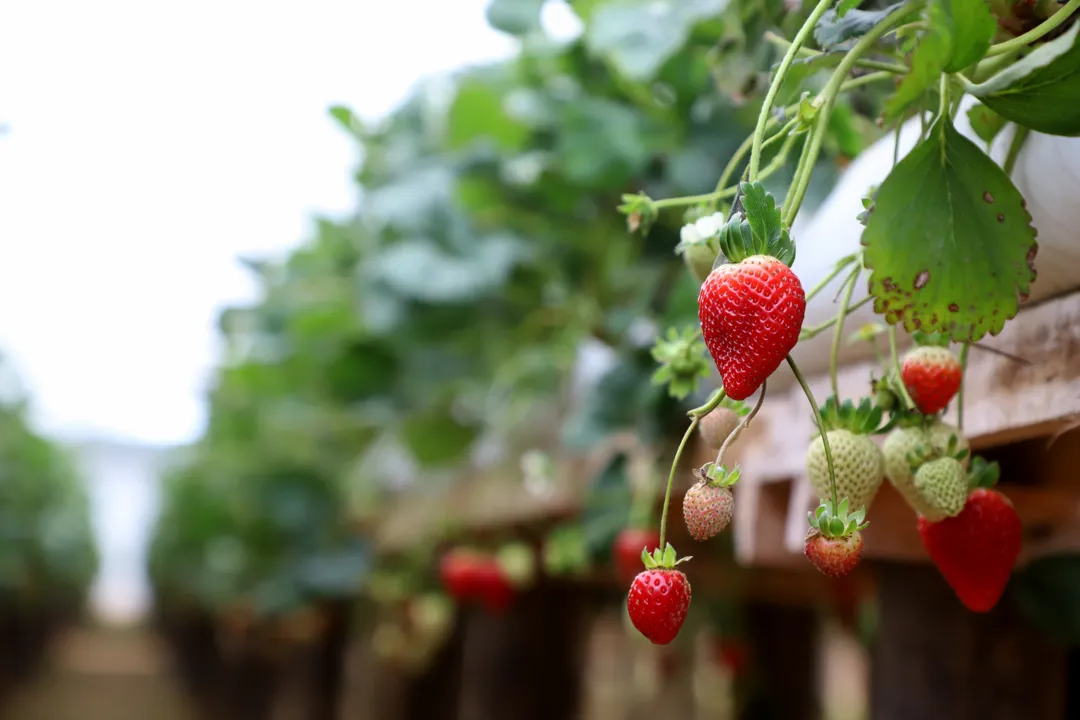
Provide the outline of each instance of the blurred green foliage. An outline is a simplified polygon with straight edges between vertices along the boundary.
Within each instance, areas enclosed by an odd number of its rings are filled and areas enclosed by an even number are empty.
[[[98,568],[98,559],[90,518],[89,503],[86,489],[66,451],[35,432],[28,423],[26,404],[21,401],[0,401],[0,603],[6,610],[39,611],[47,609],[74,612],[80,609]]]
[[[585,25],[580,39],[556,43],[540,29],[541,0],[493,0],[487,15],[493,27],[521,37],[521,53],[506,62],[464,69],[442,82],[427,82],[383,122],[368,126],[344,106],[329,113],[362,146],[359,210],[350,222],[319,220],[313,237],[283,261],[247,260],[264,292],[258,304],[230,309],[220,319],[228,357],[216,377],[206,435],[167,482],[165,509],[152,547],[152,574],[160,595],[213,607],[242,598],[268,610],[356,590],[369,563],[366,526],[391,488],[430,490],[465,473],[481,444],[510,445],[537,432],[533,422],[558,408],[562,450],[586,452],[617,430],[633,430],[647,443],[663,442],[682,427],[684,406],[649,381],[656,367],[649,351],[658,329],[695,324],[697,287],[675,253],[682,216],[666,213],[645,237],[630,231],[616,209],[623,194],[642,191],[659,198],[708,192],[755,120],[770,68],[781,52],[760,39],[769,30],[787,34],[804,19],[778,0],[576,0],[569,5]],[[811,201],[829,189],[837,158],[875,135],[873,123],[844,103],[829,141]],[[608,491],[625,474],[610,466],[596,483],[606,497],[586,505],[602,527],[585,534],[598,553],[629,510],[630,493]],[[574,378],[584,347],[604,348],[610,361],[590,383]],[[780,201],[793,167],[773,177]]]

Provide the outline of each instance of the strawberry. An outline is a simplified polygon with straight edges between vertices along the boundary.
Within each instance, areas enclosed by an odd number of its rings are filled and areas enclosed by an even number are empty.
[[[925,548],[933,561],[965,607],[974,612],[988,612],[997,604],[1004,591],[1021,550],[1022,528],[1020,519],[1008,498],[996,491],[985,488],[978,488],[971,492],[963,509],[957,516],[934,522],[922,516],[918,520],[918,530]]]
[[[683,499],[683,514],[690,536],[697,541],[704,541],[722,532],[731,521],[734,509],[734,500],[730,487],[738,481],[740,474],[740,468],[736,467],[729,471],[723,466],[717,467],[711,463],[698,471],[699,481],[688,490]]]
[[[810,526],[805,541],[804,554],[819,571],[828,576],[839,579],[850,573],[860,561],[863,543],[860,531],[869,524],[864,522],[866,508],[862,508],[852,513],[848,514],[848,502],[845,498],[834,511],[831,500],[826,500],[813,512],[809,513]]]
[[[440,563],[440,575],[443,585],[450,596],[457,601],[461,602],[474,599],[479,591],[479,584],[477,583],[476,568],[482,561],[482,557],[470,550],[462,548],[456,548],[446,553]]]
[[[956,356],[947,348],[938,346],[921,346],[913,349],[904,356],[901,369],[901,378],[912,400],[920,412],[927,415],[934,415],[944,410],[960,389],[963,373],[961,365]]]
[[[735,400],[744,400],[754,393],[779,366],[797,343],[805,314],[805,294],[799,279],[787,265],[772,256],[754,255],[736,263],[724,264],[712,271],[699,291],[699,318],[705,343],[721,376],[727,396]]]
[[[943,457],[926,462],[918,467],[915,473],[914,486],[921,502],[920,514],[933,523],[957,515],[964,509],[967,492],[967,475],[960,461],[950,457]]]
[[[473,570],[477,596],[484,607],[490,614],[500,614],[506,610],[512,602],[514,595],[514,588],[496,561],[491,558],[485,558],[475,566]]]
[[[676,569],[676,565],[691,558],[676,559],[675,551],[669,543],[662,552],[659,548],[651,555],[645,552],[641,556],[646,568],[635,577],[631,585],[627,600],[628,614],[633,625],[642,635],[656,645],[667,645],[677,636],[685,620],[691,602],[691,587],[685,575]]]
[[[884,477],[884,458],[882,452],[869,436],[881,423],[882,411],[868,399],[863,399],[857,408],[850,400],[839,406],[834,397],[830,397],[820,411],[820,420],[825,429],[833,460],[837,499],[847,498],[851,508],[869,508]],[[808,479],[820,498],[831,498],[830,474],[823,441],[820,435],[810,442],[806,459]]]
[[[795,257],[795,249],[775,202],[760,183],[740,183],[731,218],[719,230],[717,242],[726,262],[714,268],[699,290],[699,318],[705,343],[722,378],[727,396],[735,400],[744,400],[755,392],[777,368],[797,343],[805,314],[805,293],[799,280],[790,267]]]
[[[628,583],[632,580],[639,570],[641,565],[641,554],[643,550],[651,553],[659,547],[660,540],[659,533],[655,530],[639,528],[625,528],[616,536],[612,551],[618,576]]]
[[[699,421],[698,430],[702,442],[708,447],[715,450],[719,450],[724,442],[748,414],[749,410],[743,403],[724,398],[723,403]]]
[[[884,459],[885,475],[913,509],[920,513],[926,508],[915,487],[915,474],[920,458],[946,455],[955,457],[964,454],[961,464],[966,468],[969,462],[969,443],[956,427],[934,420],[926,428],[920,425],[896,428],[887,436],[882,448]]]

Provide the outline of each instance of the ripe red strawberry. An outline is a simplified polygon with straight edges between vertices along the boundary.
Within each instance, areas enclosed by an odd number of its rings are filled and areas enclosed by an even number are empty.
[[[865,508],[861,508],[853,513],[847,513],[848,500],[844,498],[834,512],[832,501],[827,499],[813,512],[809,513],[810,528],[805,539],[804,554],[819,571],[828,576],[835,578],[844,577],[856,567],[861,559],[863,543],[860,531],[868,524],[864,522]]]
[[[479,600],[487,611],[493,614],[500,614],[508,608],[514,598],[514,589],[510,581],[505,575],[499,565],[494,559],[486,558],[477,564],[473,570]]]
[[[660,540],[659,533],[655,530],[640,528],[624,528],[617,536],[613,545],[612,553],[618,575],[625,582],[630,582],[641,569],[641,556],[643,549],[650,554],[659,547]]]
[[[642,560],[647,568],[634,578],[627,599],[628,612],[631,622],[640,633],[654,644],[667,645],[677,636],[685,620],[691,602],[691,587],[685,575],[674,567],[679,563],[689,559],[676,560],[674,548],[668,543],[664,551],[658,549],[651,555],[642,552]]]
[[[734,499],[730,487],[736,483],[740,475],[740,469],[736,467],[729,471],[723,466],[718,467],[711,463],[697,473],[701,479],[689,489],[683,499],[683,512],[688,531],[692,538],[700,542],[710,539],[724,530],[730,524],[734,511]]]
[[[713,639],[711,656],[714,662],[722,667],[726,667],[733,677],[738,678],[743,676],[749,664],[749,649],[743,640],[721,637]]]
[[[449,551],[444,555],[440,563],[440,575],[443,585],[450,596],[460,602],[471,600],[477,596],[480,587],[477,581],[476,569],[482,559],[477,553],[463,548],[457,548]]]
[[[997,604],[1005,589],[1020,552],[1022,539],[1022,527],[1020,519],[1008,498],[996,491],[980,487],[971,492],[960,515],[932,523],[922,516],[918,520],[918,529],[927,552],[963,604],[972,612],[988,612]]]
[[[932,416],[942,411],[956,395],[960,388],[962,380],[962,367],[956,356],[945,347],[933,346],[916,347],[905,355],[901,370],[901,378],[913,401],[921,413]]]
[[[797,344],[804,317],[806,304],[804,291],[798,278],[791,269],[777,258],[766,255],[753,255],[737,262],[722,265],[712,271],[699,291],[699,316],[704,340],[721,376],[727,396],[735,400],[743,400],[752,395],[779,366]]]

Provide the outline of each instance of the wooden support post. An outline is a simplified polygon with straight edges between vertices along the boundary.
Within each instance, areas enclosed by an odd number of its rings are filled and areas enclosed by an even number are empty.
[[[965,610],[933,566],[887,563],[879,567],[879,626],[873,654],[871,716],[876,720],[998,720],[1021,718],[1025,720],[1059,720],[1063,715],[1066,696],[1066,654],[1025,623],[1007,600],[985,616]]]
[[[492,616],[479,609],[469,610],[464,649],[464,672],[460,720],[556,720],[574,720],[578,715],[583,647],[583,599],[572,583],[545,582],[519,597],[505,615]]]
[[[818,618],[814,608],[789,606],[756,602],[747,605],[746,619],[753,657],[754,684],[745,704],[740,720],[818,720],[822,715],[818,671]]]

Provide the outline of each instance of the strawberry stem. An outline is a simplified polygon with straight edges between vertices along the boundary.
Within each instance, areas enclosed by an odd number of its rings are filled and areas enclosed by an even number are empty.
[[[819,0],[788,48],[774,76],[760,111],[753,136],[751,154],[748,172],[748,178],[751,182],[757,180],[766,128],[772,115],[772,108],[784,80],[800,49],[816,25],[832,3],[832,0]]]
[[[766,383],[763,381],[758,399],[756,403],[751,411],[723,442],[716,458],[715,465],[719,467],[723,465],[723,459],[727,449],[735,440],[744,428],[748,427],[750,423],[759,411],[763,404],[766,393]]]
[[[726,396],[726,392],[721,388],[713,393],[710,399],[703,405],[690,411],[688,414],[691,419],[690,425],[684,434],[676,451],[672,462],[666,486],[661,518],[659,547],[665,547],[668,512],[675,474],[683,451],[701,419],[718,407]]]
[[[902,370],[900,365],[897,347],[897,339],[895,326],[889,325],[888,332],[890,351],[890,358],[897,381],[896,385],[898,386],[906,409],[910,410],[916,408],[913,401],[902,378]]]
[[[830,354],[830,380],[833,395],[839,403],[838,376],[838,360],[843,331],[844,322],[849,310],[850,302],[856,285],[862,271],[862,265],[856,261],[856,266],[847,281],[845,290],[841,300],[836,320],[833,339]]]
[[[970,344],[965,342],[961,348],[959,355],[959,361],[961,368],[961,384],[957,394],[957,426],[958,430],[963,430],[964,414],[964,392],[966,384],[966,368]]]
[[[829,472],[831,502],[834,508],[839,506],[833,458],[829,441],[821,416],[818,405],[806,380],[790,353],[786,358],[787,362],[799,384],[802,388],[810,404],[815,421],[821,436]]]

